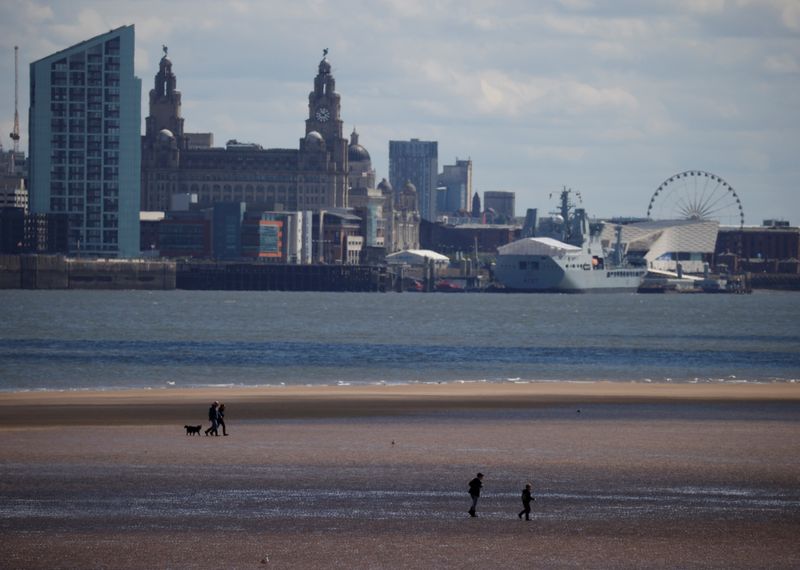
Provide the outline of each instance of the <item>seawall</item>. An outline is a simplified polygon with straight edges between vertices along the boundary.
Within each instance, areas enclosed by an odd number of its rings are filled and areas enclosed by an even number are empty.
[[[0,255],[0,289],[68,289],[167,290],[175,289],[198,290],[259,290],[357,292],[379,292],[393,289],[392,276],[384,268],[368,266],[324,265],[286,265],[278,264],[198,261],[184,262],[165,261],[76,259],[55,255]]]
[[[0,255],[0,289],[78,289],[157,290],[174,289],[176,279],[175,262],[166,261],[72,259],[57,255]]]

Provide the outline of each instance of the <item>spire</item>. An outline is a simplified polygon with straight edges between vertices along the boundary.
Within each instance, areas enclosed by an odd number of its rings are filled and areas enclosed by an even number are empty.
[[[168,49],[167,45],[162,45],[163,55],[160,60],[158,72],[155,76],[154,87],[149,93],[149,116],[145,119],[147,136],[154,140],[160,131],[167,129],[178,139],[180,148],[183,140],[183,120],[181,116],[181,94],[177,89],[177,79],[172,70],[172,63],[168,57]]]
[[[154,90],[156,95],[161,98],[171,96],[176,91],[176,78],[172,71],[172,62],[167,58],[168,48],[165,44],[161,46],[164,53],[159,64],[159,71],[155,78],[155,85]]]
[[[328,48],[323,48],[323,57],[319,65],[319,75],[327,75],[331,73],[331,65],[327,60]]]

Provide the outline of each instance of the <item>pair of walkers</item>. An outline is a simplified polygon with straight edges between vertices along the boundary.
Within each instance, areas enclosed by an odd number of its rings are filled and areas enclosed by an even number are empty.
[[[471,517],[476,517],[476,510],[477,504],[483,484],[482,482],[484,475],[479,472],[469,483],[469,494],[472,500],[471,506],[468,512]],[[523,510],[518,513],[518,518],[522,519],[523,514],[526,520],[530,521],[531,503],[535,499],[532,495],[532,486],[529,482],[522,491],[521,498],[523,506]]]
[[[222,426],[223,436],[227,436],[226,426],[224,421],[225,405],[215,401],[210,407],[208,413],[208,418],[211,423],[211,426],[205,430],[205,435],[208,436],[212,434],[218,437],[219,433],[219,427]]]

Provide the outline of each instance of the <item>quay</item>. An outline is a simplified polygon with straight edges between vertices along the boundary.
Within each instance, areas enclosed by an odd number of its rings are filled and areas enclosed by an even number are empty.
[[[127,290],[258,290],[356,292],[381,292],[399,289],[398,279],[384,267],[353,265],[297,265],[236,262],[92,259],[68,258],[58,255],[0,255],[0,289],[94,289]]]
[[[104,259],[69,258],[59,255],[26,254],[18,255],[0,255],[0,289],[187,290],[317,291],[322,292],[383,292],[413,290],[408,287],[408,278],[403,271],[384,266],[323,264],[306,265],[247,262]],[[668,282],[648,283],[639,289],[639,293],[689,292],[749,292],[753,289],[800,290],[800,274],[765,274],[751,273],[745,279],[724,291],[716,290],[712,287],[693,287],[680,290]],[[437,285],[432,275],[426,275],[418,282],[416,291],[448,292],[454,289]],[[469,291],[497,291],[491,287],[481,289],[473,287]],[[731,277],[732,282],[742,277]]]

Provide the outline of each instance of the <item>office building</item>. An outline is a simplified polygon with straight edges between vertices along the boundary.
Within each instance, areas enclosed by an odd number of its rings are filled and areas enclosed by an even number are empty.
[[[212,248],[213,256],[217,259],[239,259],[242,255],[242,226],[246,209],[246,205],[242,202],[218,202],[213,205],[212,218]]]
[[[484,191],[483,207],[485,212],[493,212],[493,218],[492,223],[513,223],[515,215],[515,193],[504,191]]]
[[[404,189],[409,181],[414,186],[417,195],[420,215],[424,219],[435,221],[437,212],[436,207],[438,169],[438,143],[434,141],[421,141],[415,138],[408,141],[389,141],[389,181],[392,187],[398,189]]]
[[[472,159],[462,160],[456,159],[455,165],[443,165],[443,172],[438,175],[438,187],[442,189],[439,195],[440,201],[437,205],[437,213],[451,215],[465,215],[469,207],[469,201],[472,194]]]
[[[28,192],[25,185],[26,169],[26,161],[24,153],[12,150],[4,151],[2,145],[0,145],[0,208],[20,208],[27,212],[28,208]]]
[[[70,254],[110,257],[133,257],[139,254],[140,236],[139,232],[140,178],[141,81],[134,75],[134,29],[132,25],[118,28],[41,59],[30,64],[29,171],[30,209],[34,214],[65,213],[68,220],[68,248]]]

